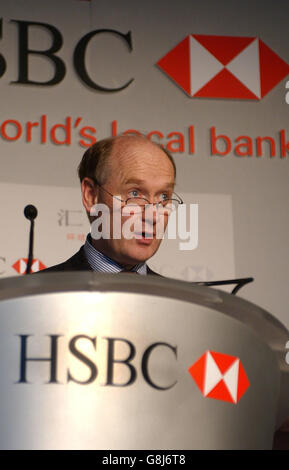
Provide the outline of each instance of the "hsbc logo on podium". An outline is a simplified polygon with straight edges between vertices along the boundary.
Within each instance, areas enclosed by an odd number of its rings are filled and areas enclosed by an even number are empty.
[[[125,387],[133,385],[140,375],[149,386],[160,391],[167,391],[176,386],[178,382],[177,376],[178,346],[161,341],[150,344],[143,350],[139,351],[138,346],[126,338],[104,337],[91,337],[85,334],[79,334],[70,338],[67,346],[70,359],[77,359],[79,363],[75,369],[67,356],[63,357],[64,343],[60,351],[58,342],[65,340],[63,334],[47,335],[41,340],[46,342],[49,350],[45,355],[31,355],[31,343],[35,343],[39,346],[41,338],[36,339],[34,335],[21,335],[16,335],[20,338],[19,384],[32,384],[34,380],[30,374],[30,363],[36,363],[42,370],[44,362],[48,364],[44,369],[44,377],[40,371],[33,375],[34,379],[45,378],[44,383],[49,384],[62,384],[72,382],[83,385],[87,385],[96,382],[101,386]],[[250,384],[239,358],[221,353],[211,351],[207,351],[189,368],[189,372],[204,396],[236,404],[247,390]],[[158,358],[159,350],[166,354],[166,364],[161,365]],[[82,366],[89,371],[89,375],[82,375]],[[169,374],[166,373],[168,363],[174,372]],[[101,383],[97,380],[100,371]],[[90,355],[86,354],[90,345]],[[120,354],[120,347],[125,349]]]
[[[206,397],[229,402],[236,404],[244,394],[250,385],[248,378],[239,358],[221,353],[211,351],[207,351],[189,368],[189,372],[204,396]]]
[[[262,41],[256,37],[241,37],[206,35],[189,35],[156,63],[169,77],[191,97],[206,98],[230,98],[252,100],[260,100],[266,95],[284,78],[289,74],[289,65],[285,62]]]

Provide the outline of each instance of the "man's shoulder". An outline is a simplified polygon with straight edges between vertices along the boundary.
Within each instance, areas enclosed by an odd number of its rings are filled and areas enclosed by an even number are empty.
[[[83,245],[77,253],[76,253],[70,258],[64,262],[54,266],[45,269],[39,272],[53,272],[74,271],[76,270],[81,271],[92,271],[92,269],[87,260],[84,250],[84,246]]]
[[[164,277],[158,273],[157,273],[150,268],[149,267],[147,264],[147,275],[153,275],[161,277]]]

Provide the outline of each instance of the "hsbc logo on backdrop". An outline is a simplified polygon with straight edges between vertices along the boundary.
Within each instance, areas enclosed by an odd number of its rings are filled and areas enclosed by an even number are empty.
[[[156,63],[169,77],[191,97],[248,99],[258,101],[268,94],[289,72],[289,65],[257,37],[247,37],[189,35]],[[72,50],[73,62],[67,64],[61,56],[61,50],[66,40],[59,29],[48,23],[12,19],[4,21],[0,17],[0,78],[4,76],[9,67],[9,61],[14,54],[5,49],[10,43],[5,39],[10,22],[18,31],[18,40],[13,47],[19,60],[13,66],[13,80],[9,82],[13,86],[52,87],[58,85],[66,79],[67,66],[73,67],[79,80],[91,90],[103,93],[117,93],[129,87],[135,80],[132,73],[118,80],[118,70],[105,76],[104,83],[100,83],[97,71],[90,70],[87,63],[87,57],[94,57],[95,53],[101,45],[97,39],[103,35],[109,35],[124,44],[124,54],[131,54],[134,49],[133,33],[109,29],[98,29],[91,31],[80,38]],[[74,138],[81,147],[88,148],[99,139],[98,128],[86,121],[82,115],[66,116],[61,122],[57,122],[44,112],[39,116],[21,119],[10,115],[0,122],[0,141],[51,144],[65,146],[72,146]],[[280,129],[278,142],[275,137],[258,135],[255,139],[248,135],[228,136],[224,133],[216,134],[216,126],[210,126],[210,139],[211,155],[224,156],[230,154],[243,157],[260,156],[268,154],[270,158],[276,156],[278,145],[280,159],[289,155],[289,146],[284,128]],[[146,132],[148,139],[155,138],[173,153],[187,153],[194,156],[196,138],[194,125],[189,125],[185,133],[174,129],[165,133],[157,129]],[[50,73],[45,76],[38,77],[38,71],[41,67],[32,67],[32,59],[46,61],[50,68]],[[136,129],[119,130],[117,120],[113,119],[111,123],[111,136],[141,132]],[[47,49],[38,49],[37,41],[31,41],[36,31],[41,32],[47,42]],[[113,62],[111,45],[106,48],[106,59]],[[289,104],[289,91],[285,96],[285,102]],[[216,143],[225,143],[221,149]],[[289,88],[288,80],[285,89]]]
[[[191,97],[222,98],[230,98],[260,100],[289,73],[289,65],[285,62],[263,42],[255,37],[212,36],[206,35],[189,35],[157,62],[157,65]],[[26,85],[48,87],[54,86],[65,80],[67,65],[61,57],[61,51],[64,41],[61,31],[51,24],[39,22],[11,19],[8,23],[14,23],[18,30],[18,54],[17,78],[9,83],[16,85]],[[129,87],[135,79],[128,76],[126,80],[114,87],[99,83],[96,77],[91,76],[87,66],[86,59],[88,49],[92,55],[91,41],[95,39],[97,45],[97,38],[103,35],[109,35],[124,44],[124,53],[130,54],[133,50],[133,39],[131,30],[126,33],[117,30],[104,28],[91,31],[79,39],[73,51],[73,66],[77,76],[89,89],[107,93],[119,92]],[[52,74],[44,80],[39,81],[34,70],[31,76],[31,57],[40,57],[50,64]],[[39,29],[47,38],[49,46],[46,50],[31,48],[31,37]],[[0,78],[5,74],[9,65],[1,49],[0,58]],[[8,25],[3,26],[3,18],[0,18],[0,40],[4,39],[5,31]],[[107,49],[107,57],[111,57],[111,50]],[[75,120],[75,127],[79,126],[79,120]],[[113,76],[113,82],[117,83],[117,77]],[[7,53],[7,58],[12,55]]]
[[[229,402],[236,404],[244,394],[248,388],[250,384],[247,376],[239,358],[221,353],[211,351],[207,351],[189,368],[189,372],[204,396],[206,397]]]
[[[289,65],[285,62],[262,41],[256,37],[245,37],[202,35],[189,35],[156,63],[171,79],[191,97],[206,98],[231,98],[249,100],[260,100],[270,92],[289,72]]]
[[[27,264],[28,262],[28,258],[19,258],[12,266],[16,272],[23,275],[26,273]],[[31,271],[32,273],[37,272],[46,268],[46,266],[38,259],[33,259],[33,261],[31,267]]]

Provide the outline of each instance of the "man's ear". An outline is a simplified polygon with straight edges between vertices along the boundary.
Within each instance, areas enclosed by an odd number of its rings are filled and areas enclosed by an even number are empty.
[[[98,195],[98,189],[90,178],[85,177],[82,181],[81,184],[82,199],[83,205],[85,208],[88,214],[90,214],[90,211],[93,206],[97,203]]]

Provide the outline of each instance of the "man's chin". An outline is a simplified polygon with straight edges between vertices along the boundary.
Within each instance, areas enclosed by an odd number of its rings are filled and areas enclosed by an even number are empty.
[[[129,263],[134,265],[140,263],[146,262],[149,259],[154,255],[158,248],[155,244],[153,240],[150,244],[138,243],[135,244],[135,246],[130,248],[125,255],[126,258]]]
[[[147,242],[134,239],[129,240],[116,240],[112,244],[110,240],[106,240],[94,241],[93,246],[98,250],[113,260],[122,265],[127,265],[134,266],[137,264],[145,262],[149,259],[155,254],[159,247],[160,241],[155,239],[151,239]]]

